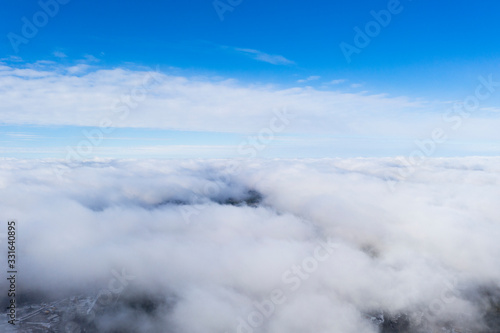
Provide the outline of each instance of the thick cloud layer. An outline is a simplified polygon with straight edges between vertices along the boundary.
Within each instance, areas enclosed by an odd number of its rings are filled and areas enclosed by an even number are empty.
[[[103,290],[111,294],[120,293],[120,302],[101,306],[94,323],[99,331],[195,332],[332,332],[355,333],[376,332],[396,318],[417,330],[443,327],[485,331],[499,294],[500,270],[500,214],[497,207],[500,194],[500,158],[461,158],[457,159],[430,159],[398,184],[390,181],[402,166],[394,159],[277,160],[272,161],[186,160],[97,160],[66,165],[69,171],[59,178],[54,171],[59,161],[4,159],[0,167],[0,208],[3,220],[16,219],[18,224],[19,285],[22,293],[57,298],[79,293],[94,295]]]

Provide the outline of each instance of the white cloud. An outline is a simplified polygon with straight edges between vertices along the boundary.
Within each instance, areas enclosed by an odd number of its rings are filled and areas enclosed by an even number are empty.
[[[413,128],[418,130],[427,120],[439,118],[430,113],[432,105],[404,97],[389,97],[382,95],[317,90],[311,87],[283,88],[268,85],[252,86],[241,84],[233,80],[183,77],[160,73],[151,73],[145,70],[109,69],[99,69],[82,64],[70,67],[31,66],[20,68],[5,66],[0,67],[0,90],[2,121],[7,124],[63,125],[98,126],[104,119],[109,119],[114,127],[136,127],[245,133],[255,133],[268,124],[273,115],[273,110],[288,109],[295,117],[287,130],[297,132],[342,134],[407,133]],[[416,112],[425,109],[428,113],[415,116]]]
[[[500,107],[484,107],[480,109],[483,111],[484,111],[492,113],[500,113]]]
[[[84,57],[85,61],[90,62],[98,62],[101,60],[99,59],[93,55],[87,54],[88,55],[84,55]]]
[[[11,62],[18,63],[22,63],[23,61],[23,59],[21,57],[13,55],[11,55],[5,58],[0,58],[0,62],[8,62],[13,63]]]
[[[333,84],[334,84],[334,85],[346,82],[348,80],[344,79],[335,79],[337,80],[333,80],[328,83]]]
[[[68,74],[71,75],[77,75],[86,73],[92,68],[90,65],[82,63],[83,64],[78,64],[73,66],[67,67],[65,68]]]
[[[325,134],[338,136],[404,139],[428,139],[435,128],[442,128],[449,139],[498,140],[498,129],[500,120],[480,113],[472,113],[466,118],[461,119],[459,128],[455,129],[456,122],[450,112],[451,107],[444,103],[413,99],[403,96],[390,96],[386,94],[371,94],[367,92],[348,92],[308,87],[282,87],[270,85],[253,85],[243,84],[233,79],[182,76],[142,69],[105,69],[85,64],[66,67],[48,63],[20,67],[0,65],[0,110],[3,124],[100,126],[105,121],[115,127],[154,128],[177,130],[212,132],[232,132],[246,135],[259,132],[262,128],[266,127],[274,116],[273,111],[286,109],[293,118],[283,134],[298,133],[318,135]],[[410,144],[407,149],[408,153],[415,148]]]
[[[235,48],[235,50],[239,52],[247,55],[251,57],[256,60],[269,63],[275,65],[291,65],[295,64],[294,62],[280,55],[273,55],[262,52],[257,50],[251,49],[239,48]]]
[[[22,139],[31,140],[42,138],[42,136],[28,133],[14,132],[8,132],[4,133],[6,136],[18,139]]]
[[[139,306],[127,308],[126,302],[104,314],[98,312],[97,324],[115,328],[125,324],[137,331],[166,332],[237,332],[238,320],[257,310],[255,303],[265,304],[274,290],[282,290],[285,301],[274,306],[272,312],[256,330],[274,333],[314,331],[357,333],[378,332],[370,317],[384,312],[385,320],[405,313],[415,326],[420,314],[432,310],[426,319],[435,324],[450,322],[457,329],[477,331],[485,309],[479,299],[486,287],[492,298],[499,296],[500,267],[496,265],[500,252],[497,199],[500,195],[500,158],[431,159],[391,192],[384,179],[402,166],[398,159],[381,159],[278,160],[274,161],[126,160],[99,159],[61,164],[57,161],[2,159],[0,166],[0,208],[6,218],[16,218],[19,230],[19,284],[52,296],[81,292],[94,295],[113,278],[112,270],[125,270],[136,278],[125,288],[121,299],[128,300],[144,293],[159,305],[146,315]],[[228,205],[228,199],[243,200],[249,188],[260,192],[264,198],[257,207]],[[63,178],[56,177],[53,172],[58,166],[69,170]],[[333,248],[318,245],[329,238]],[[300,268],[300,275],[292,273],[294,265]],[[323,259],[314,261],[316,251]],[[2,245],[6,236],[3,230]]]
[[[106,158],[110,157],[121,158],[183,158],[187,157],[208,158],[228,158],[238,156],[238,147],[233,145],[181,145],[177,144],[161,145],[141,145],[136,142],[139,140],[131,140],[130,146],[125,149],[122,146],[114,147],[99,146],[93,147],[90,156],[98,158]],[[9,141],[9,147],[0,147],[0,154],[8,156],[25,156],[42,158],[47,157],[63,157],[68,155],[68,148],[65,146],[49,147],[51,146],[35,147],[16,146]],[[82,140],[76,137],[73,141],[68,139],[67,142],[70,142],[73,149],[76,149],[78,143]],[[87,157],[87,155],[82,154],[76,157],[71,157],[71,159],[81,159]],[[36,137],[20,138],[25,141],[39,139]],[[113,139],[105,138],[104,140],[115,140]]]
[[[303,83],[305,82],[317,80],[321,78],[320,76],[310,76],[305,79],[301,79],[296,81],[299,83]]]
[[[53,54],[55,57],[62,58],[66,58],[67,56],[64,52],[58,51],[54,51]]]

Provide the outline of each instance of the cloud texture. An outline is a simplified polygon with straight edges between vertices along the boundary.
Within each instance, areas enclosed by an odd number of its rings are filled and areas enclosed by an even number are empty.
[[[22,67],[0,64],[0,97],[3,101],[0,110],[3,124],[100,126],[103,121],[114,127],[154,128],[195,131],[213,131],[239,133],[255,133],[273,117],[273,110],[287,109],[296,118],[287,131],[301,133],[360,134],[367,135],[382,134],[405,135],[415,127],[422,129],[422,124],[436,123],[439,117],[421,114],[416,116],[417,111],[432,111],[438,106],[404,97],[391,97],[381,94],[319,90],[311,87],[282,87],[271,85],[248,85],[235,80],[210,77],[188,77],[176,74],[175,69],[164,72],[148,69],[129,69],[121,68],[107,69],[81,64],[70,67],[43,62]]]
[[[0,208],[4,220],[18,220],[19,283],[21,292],[61,297],[79,292],[94,294],[108,286],[118,273],[134,277],[127,281],[122,300],[145,295],[154,304],[145,311],[125,303],[95,320],[101,332],[121,331],[197,333],[234,332],[326,332],[361,333],[378,332],[377,320],[403,317],[415,327],[459,327],[477,332],[486,331],[486,318],[499,294],[500,220],[497,204],[500,193],[500,160],[496,158],[459,158],[455,159],[432,159],[393,188],[384,180],[403,166],[394,159],[277,160],[272,161],[190,160],[97,160],[67,164],[58,161],[3,159],[0,168]],[[55,166],[69,168],[63,178],[55,177]]]

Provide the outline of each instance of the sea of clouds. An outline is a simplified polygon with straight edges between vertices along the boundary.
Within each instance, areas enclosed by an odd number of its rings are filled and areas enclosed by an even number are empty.
[[[62,161],[3,159],[0,165],[0,211],[4,221],[16,219],[18,227],[18,285],[27,303],[43,297],[55,299],[81,293],[112,298],[119,292],[121,301],[110,303],[110,310],[98,313],[94,322],[99,332],[175,332],[182,333],[267,332],[271,333],[318,332],[367,333],[380,331],[380,322],[404,317],[419,332],[445,326],[478,332],[487,331],[486,325],[500,294],[500,212],[500,158],[432,158],[400,180],[398,170],[405,167],[395,158],[379,158],[304,160],[97,160],[67,163]],[[147,299],[148,306],[135,306],[132,299]],[[6,247],[6,224],[1,233],[1,243]],[[55,171],[65,169],[64,175]]]

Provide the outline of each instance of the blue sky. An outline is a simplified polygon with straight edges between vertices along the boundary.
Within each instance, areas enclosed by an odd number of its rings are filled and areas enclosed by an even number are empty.
[[[96,128],[110,107],[104,102],[119,98],[138,85],[133,76],[145,75],[154,67],[166,79],[148,90],[146,100],[135,112],[142,112],[151,119],[135,118],[112,123],[117,128],[85,157],[101,156],[126,157],[239,157],[238,147],[267,128],[274,108],[288,107],[297,114],[291,125],[265,142],[265,149],[256,149],[259,157],[313,157],[409,155],[415,148],[415,140],[426,140],[435,127],[444,127],[442,118],[452,104],[473,95],[482,78],[500,81],[499,65],[500,45],[497,41],[500,26],[498,2],[400,0],[396,1],[316,1],[305,2],[245,0],[196,1],[115,1],[11,1],[4,3],[0,21],[3,94],[1,129],[2,155],[8,157],[65,157],[68,145],[74,147],[83,139],[82,130]],[[494,129],[499,119],[500,87],[465,117],[459,129],[445,127],[449,140],[439,144],[433,155],[496,155],[500,140]],[[390,21],[368,36],[369,44],[360,48],[347,60],[340,47],[341,42],[356,47],[356,27],[364,32],[380,11],[390,14]],[[34,36],[22,35],[26,20],[40,25]],[[161,105],[169,105],[176,118],[175,124],[167,122]],[[87,104],[77,101],[103,91],[110,94]],[[241,91],[253,104],[237,104]],[[218,125],[216,120],[223,108],[226,125]],[[79,79],[76,91],[61,87]],[[72,99],[77,106],[59,104],[61,100]],[[107,85],[106,72],[116,83],[114,87]],[[210,92],[212,97],[203,97],[196,105],[197,95]],[[73,113],[85,112],[85,119]],[[287,105],[284,95],[292,97]],[[314,106],[320,100],[326,104]],[[17,70],[32,71],[18,74]]]

